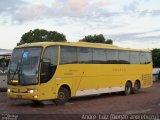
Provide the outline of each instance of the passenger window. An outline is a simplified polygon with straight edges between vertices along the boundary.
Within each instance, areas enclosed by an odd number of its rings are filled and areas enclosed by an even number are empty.
[[[76,47],[66,46],[61,46],[61,52],[60,57],[61,55],[60,60],[60,64],[68,64],[77,63],[77,48]]]
[[[106,53],[107,63],[110,64],[118,64],[118,51],[116,50],[107,50]]]
[[[93,49],[93,63],[102,64],[106,63],[106,50],[104,49]]]
[[[140,52],[140,62],[141,64],[145,64],[146,62],[146,53],[144,52]]]
[[[52,47],[47,47],[45,50],[43,57],[43,59],[48,59],[51,63],[53,65],[57,65],[58,63],[58,46],[50,46]]]
[[[150,52],[146,52],[146,61],[147,65],[149,63],[151,63],[152,59],[151,53]]]
[[[130,63],[133,64],[140,64],[140,59],[139,52],[133,51],[131,51],[130,54]]]
[[[40,78],[41,83],[44,83],[49,81],[55,73],[57,67],[58,61],[58,46],[51,46],[46,48],[44,53],[43,56],[41,64],[41,80]]]
[[[92,49],[90,48],[83,48],[79,47],[77,50],[78,60],[79,63],[92,63]]]
[[[129,51],[120,50],[119,53],[119,63],[122,64],[130,64],[129,57]]]

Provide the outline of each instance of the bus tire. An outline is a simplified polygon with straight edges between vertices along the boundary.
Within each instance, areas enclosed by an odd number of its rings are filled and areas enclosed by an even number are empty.
[[[133,92],[132,90],[133,94],[134,94],[138,93],[140,89],[141,85],[140,87],[140,83],[141,82],[137,81],[134,83]]]
[[[42,104],[42,102],[37,100],[33,100],[31,101],[35,104]]]
[[[131,94],[132,90],[132,86],[131,82],[127,81],[125,85],[125,88],[124,95],[128,95]]]
[[[57,104],[65,104],[69,99],[69,92],[65,87],[61,87],[58,92],[58,95],[56,100],[55,101],[54,100],[55,104],[59,105]]]

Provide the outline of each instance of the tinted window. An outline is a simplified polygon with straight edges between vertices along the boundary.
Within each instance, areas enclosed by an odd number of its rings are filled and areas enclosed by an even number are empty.
[[[40,81],[41,83],[45,83],[49,81],[50,79],[51,81],[52,76],[55,74],[58,62],[58,46],[49,46],[51,47],[47,47],[45,50],[43,57],[43,62],[41,64],[41,74]]]
[[[76,53],[77,49],[76,47],[66,46],[61,46],[61,52],[60,57],[61,55],[60,60],[60,64],[64,64],[77,63],[77,51]]]
[[[123,64],[127,63],[131,63],[129,61],[129,51],[119,51],[119,63],[123,63],[121,64],[125,63]]]
[[[53,65],[57,65],[58,61],[58,46],[50,46],[52,47],[47,47],[45,50],[43,57],[43,59],[48,59],[51,63]]]
[[[117,64],[118,62],[118,51],[116,50],[107,50],[106,53],[107,63],[110,64]]]
[[[77,48],[78,62],[81,63],[92,63],[92,49],[90,48],[79,48],[81,47]]]
[[[97,63],[102,64],[106,62],[106,50],[102,49],[93,49],[93,63]]]
[[[150,63],[152,61],[152,57],[150,52],[146,52],[146,63]]]
[[[133,64],[140,64],[140,60],[139,53],[140,52],[132,51],[130,53],[130,63]]]
[[[140,52],[140,62],[141,64],[145,64],[146,62],[146,53],[144,52]]]

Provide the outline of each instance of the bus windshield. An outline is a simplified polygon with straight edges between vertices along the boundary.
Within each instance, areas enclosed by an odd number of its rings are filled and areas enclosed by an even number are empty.
[[[38,82],[38,69],[40,58],[41,53],[42,49],[41,47],[31,47],[29,48],[18,48],[14,49],[11,59],[8,71],[8,84],[19,85],[28,85],[37,84]]]

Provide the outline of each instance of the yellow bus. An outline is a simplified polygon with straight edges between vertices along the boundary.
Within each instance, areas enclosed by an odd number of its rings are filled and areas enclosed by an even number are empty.
[[[18,46],[14,49],[12,54],[11,59],[9,66],[8,77],[8,89],[7,94],[9,98],[18,99],[26,99],[31,100],[35,102],[46,100],[54,100],[54,102],[58,104],[62,104],[68,101],[70,97],[77,96],[115,92],[123,92],[126,96],[132,93],[136,93],[142,88],[146,88],[152,86],[152,61],[151,52],[148,50],[143,50],[124,48],[112,45],[96,43],[74,42],[44,42],[40,43],[34,43],[26,44]]]

